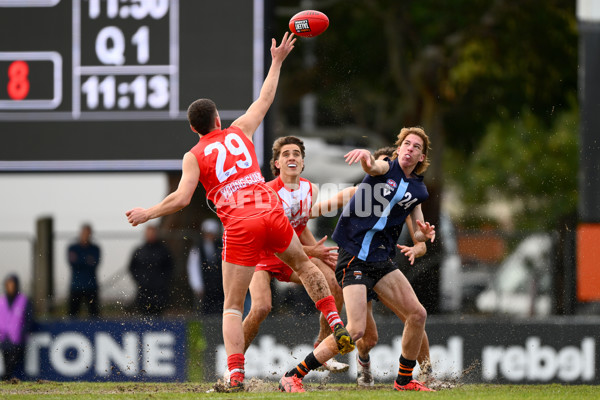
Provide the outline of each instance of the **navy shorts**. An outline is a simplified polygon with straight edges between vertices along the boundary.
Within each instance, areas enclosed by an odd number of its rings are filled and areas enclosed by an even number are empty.
[[[359,259],[342,248],[339,251],[336,272],[336,278],[342,289],[347,286],[352,285],[365,285],[367,289],[367,300],[377,300],[377,296],[373,289],[376,284],[387,274],[397,269],[397,267],[392,260],[373,262],[367,262]]]

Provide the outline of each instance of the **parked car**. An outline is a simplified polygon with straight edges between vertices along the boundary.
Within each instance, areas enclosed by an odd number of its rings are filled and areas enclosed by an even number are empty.
[[[494,275],[488,288],[478,295],[476,301],[476,306],[479,311],[489,313],[501,313],[521,316],[544,315],[550,314],[552,305],[551,300],[553,239],[551,234],[545,233],[532,234],[524,239],[508,257],[503,261]]]

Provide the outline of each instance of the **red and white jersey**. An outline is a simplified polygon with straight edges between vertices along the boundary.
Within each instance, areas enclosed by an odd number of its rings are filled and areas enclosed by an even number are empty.
[[[221,221],[226,225],[230,218],[242,218],[255,217],[268,212],[277,206],[278,201],[267,186],[260,170],[253,143],[238,127],[232,126],[223,130],[216,130],[202,136],[197,144],[189,151],[196,156],[200,170],[200,181],[206,190],[207,198],[214,203]]]
[[[304,178],[300,178],[299,187],[293,190],[286,187],[280,176],[269,182],[266,184],[274,189],[281,201],[286,215],[297,235],[300,236],[307,224],[310,218],[310,214],[312,206],[312,186],[311,182]]]
[[[312,186],[311,182],[304,178],[300,178],[299,187],[293,190],[286,187],[280,176],[266,183],[266,185],[272,188],[277,194],[283,207],[285,214],[296,233],[298,237],[302,234],[309,220],[312,207]],[[281,263],[283,262],[271,253],[265,252],[259,264],[264,264],[269,265]]]

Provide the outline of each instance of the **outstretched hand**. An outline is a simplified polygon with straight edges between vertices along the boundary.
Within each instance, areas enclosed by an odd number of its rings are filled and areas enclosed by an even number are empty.
[[[294,43],[297,41],[292,32],[288,37],[288,31],[284,35],[282,40],[279,46],[276,45],[276,40],[272,37],[272,44],[270,49],[273,61],[283,62],[287,56],[292,50],[294,47]]]
[[[308,255],[318,258],[331,268],[335,269],[337,263],[338,253],[332,252],[339,249],[337,246],[331,247],[327,247],[323,245],[328,236],[325,236],[320,240],[313,246],[307,246],[309,250],[307,252]]]
[[[424,223],[419,220],[416,220],[417,224],[419,227],[420,231],[426,238],[431,240],[432,244],[434,242],[435,236],[435,227],[434,225],[430,225],[428,221]]]
[[[363,161],[366,163],[367,167],[371,168],[371,154],[368,150],[362,149],[356,149],[349,152],[344,156],[345,162],[349,165]]]
[[[406,256],[408,257],[410,264],[410,265],[414,265],[415,258],[418,257],[417,251],[415,247],[416,246],[408,246],[396,244],[397,248]]]

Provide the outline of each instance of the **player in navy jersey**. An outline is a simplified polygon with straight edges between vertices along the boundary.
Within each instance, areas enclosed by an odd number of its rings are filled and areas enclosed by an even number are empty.
[[[429,138],[422,128],[403,128],[398,136],[396,156],[393,160],[376,160],[368,150],[356,149],[344,155],[349,165],[359,162],[367,174],[354,195],[343,211],[333,236],[340,248],[336,274],[343,291],[348,319],[348,330],[355,341],[364,335],[367,319],[367,292],[373,289],[382,303],[392,310],[399,318],[405,320],[399,370],[394,386],[396,390],[432,391],[411,377],[424,335],[424,329],[427,314],[407,279],[392,261],[395,254],[397,241],[406,218],[410,217],[417,241],[424,242],[435,238],[435,227],[424,221],[420,204],[429,197],[421,175],[429,165],[427,154],[429,147]],[[280,389],[286,391],[303,391],[301,379],[308,373],[337,353],[331,342],[326,340],[280,380]]]
[[[378,341],[378,332],[372,309],[373,300],[377,300],[377,295],[371,289],[367,294],[367,320],[363,337],[356,342],[357,356],[357,385],[365,387],[374,386],[369,354],[370,350],[375,347]],[[358,186],[353,186],[343,190],[331,198],[315,204],[311,213],[311,219],[326,214],[331,215],[345,206],[355,194]],[[426,242],[418,242],[415,238],[411,220],[409,216],[405,221],[410,236],[413,242],[413,246],[397,245],[398,249],[408,258],[409,263],[413,265],[416,258],[423,256],[427,250]],[[428,338],[425,331],[417,359],[421,369],[421,375],[427,377],[431,376],[431,371],[429,344]],[[395,159],[396,146],[382,147],[373,153],[373,157],[377,160]]]
[[[375,385],[371,369],[369,352],[378,343],[378,333],[372,309],[373,300],[377,300],[377,296],[372,290],[368,294],[368,301],[367,305],[368,309],[366,325],[364,335],[361,339],[356,342],[357,356],[357,385],[366,387]],[[425,242],[418,242],[415,238],[410,216],[405,221],[410,236],[413,242],[413,246],[406,246],[397,244],[397,248],[408,258],[410,265],[414,264],[416,258],[421,257],[426,254],[427,248]],[[428,377],[431,375],[431,370],[429,344],[428,338],[425,331],[422,341],[419,353],[416,360],[421,368],[421,375]],[[393,159],[395,156],[396,148],[392,146],[379,149],[373,155],[376,160],[382,160]]]

